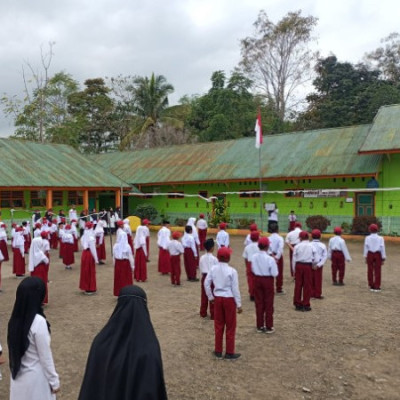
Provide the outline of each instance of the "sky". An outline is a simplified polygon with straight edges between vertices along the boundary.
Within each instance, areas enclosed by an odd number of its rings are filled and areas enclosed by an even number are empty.
[[[169,99],[171,105],[176,104],[183,95],[205,94],[210,87],[210,78],[213,71],[224,70],[228,76],[240,60],[240,40],[254,33],[254,24],[261,9],[265,10],[270,20],[276,23],[289,12],[301,9],[303,16],[311,15],[319,19],[313,35],[317,38],[316,47],[324,58],[333,52],[339,61],[360,62],[365,54],[378,48],[382,39],[393,32],[400,32],[399,7],[394,0],[304,0],[300,2],[280,0],[99,0],[0,0],[0,95],[23,97],[22,67],[28,63],[35,69],[41,66],[41,46],[45,53],[49,42],[54,42],[53,50],[54,54],[49,70],[50,75],[63,71],[72,75],[82,86],[85,80],[91,78],[136,75],[140,76],[163,75],[176,89]],[[13,133],[13,124],[0,110],[0,136],[7,137]]]

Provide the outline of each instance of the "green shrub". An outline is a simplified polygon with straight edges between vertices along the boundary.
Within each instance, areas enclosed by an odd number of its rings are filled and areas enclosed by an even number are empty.
[[[158,212],[155,207],[152,204],[144,203],[137,206],[134,212],[134,215],[142,219],[149,219],[150,221],[154,221],[157,217],[158,216]]]
[[[380,231],[382,225],[380,221],[376,217],[372,216],[359,216],[353,218],[353,221],[351,230],[353,234],[359,234],[364,235],[369,233],[368,229],[370,224],[377,224]]]
[[[248,229],[251,224],[255,222],[255,220],[254,219],[238,218],[240,219],[236,219],[233,221],[235,226],[239,229]]]
[[[180,218],[176,218],[175,221],[175,226],[179,226],[182,227],[186,226],[187,220],[187,219]]]
[[[218,199],[214,201],[213,208],[213,214],[208,224],[212,227],[216,227],[218,226],[220,222],[224,222],[229,223],[230,221],[230,215],[227,209],[227,207],[224,199]]]
[[[309,229],[318,229],[322,232],[324,232],[330,224],[330,220],[329,220],[325,217],[321,215],[316,215],[314,216],[309,216],[306,220],[306,224]]]

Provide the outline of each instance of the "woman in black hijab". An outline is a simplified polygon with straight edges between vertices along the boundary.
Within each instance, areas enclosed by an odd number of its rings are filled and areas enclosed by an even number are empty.
[[[160,346],[152,325],[147,305],[147,299],[144,290],[137,286],[125,286],[120,292],[117,305],[108,322],[93,341],[89,354],[85,373],[78,400],[163,400],[167,398],[163,374]]]
[[[43,313],[42,305],[46,291],[45,283],[39,277],[27,277],[18,285],[15,303],[8,326],[8,335],[9,359],[11,375],[10,400],[48,400],[55,399],[55,395],[59,390],[60,385],[58,375],[55,369],[50,346],[50,329]]]

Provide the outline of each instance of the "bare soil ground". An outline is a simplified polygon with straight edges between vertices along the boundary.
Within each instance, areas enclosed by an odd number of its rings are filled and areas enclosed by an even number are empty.
[[[172,287],[168,276],[160,276],[157,271],[157,252],[154,233],[151,235],[151,261],[148,265],[149,277],[148,282],[140,284],[147,292],[151,317],[161,345],[167,391],[171,400],[276,399],[400,399],[400,275],[399,271],[400,247],[398,243],[387,243],[388,258],[383,268],[382,293],[372,293],[367,289],[366,268],[362,255],[363,239],[347,242],[353,261],[346,268],[345,287],[331,286],[329,262],[325,265],[323,293],[326,299],[312,301],[312,313],[295,312],[292,305],[293,285],[289,272],[288,253],[285,249],[284,289],[287,295],[275,297],[275,335],[256,334],[254,304],[248,298],[244,264],[242,258],[243,236],[231,237],[234,252],[230,264],[238,269],[244,313],[238,316],[236,351],[243,354],[236,362],[214,360],[211,354],[214,341],[213,322],[199,318],[200,284],[186,281],[183,271],[183,287]],[[116,303],[112,294],[113,280],[113,269],[109,249],[107,265],[97,266],[98,294],[90,297],[84,295],[78,290],[80,253],[73,271],[65,271],[54,250],[51,259],[49,293],[50,302],[45,311],[52,328],[52,349],[61,382],[60,400],[77,399],[90,344],[109,317]],[[2,292],[0,296],[0,338],[7,358],[6,330],[19,281],[11,274],[11,262],[2,265]],[[7,366],[2,365],[3,379],[0,383],[0,400],[6,400],[9,395],[9,374]]]

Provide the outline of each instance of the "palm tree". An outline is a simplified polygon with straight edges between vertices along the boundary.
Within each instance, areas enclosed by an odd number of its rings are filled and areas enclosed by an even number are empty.
[[[131,128],[127,135],[121,141],[121,150],[129,147],[134,137],[139,135],[139,139],[143,135],[150,129],[157,129],[162,123],[174,125],[174,118],[169,117],[166,112],[168,108],[168,95],[172,93],[174,89],[172,85],[168,83],[163,75],[159,75],[155,76],[153,72],[150,78],[146,77],[138,77],[134,79],[134,85],[132,89],[134,101],[134,115],[131,122],[132,122]]]

